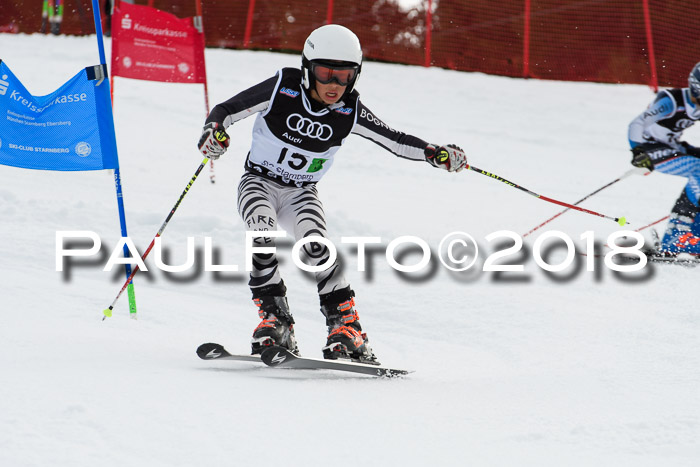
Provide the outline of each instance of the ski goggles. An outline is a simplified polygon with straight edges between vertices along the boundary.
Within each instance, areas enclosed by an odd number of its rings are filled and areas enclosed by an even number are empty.
[[[311,71],[315,79],[322,84],[328,84],[335,81],[342,86],[347,86],[356,78],[359,68],[357,65],[343,66],[342,65],[334,66],[328,64],[311,62]]]
[[[691,74],[689,78],[689,89],[690,93],[696,100],[700,100],[700,81],[693,75],[695,74]]]

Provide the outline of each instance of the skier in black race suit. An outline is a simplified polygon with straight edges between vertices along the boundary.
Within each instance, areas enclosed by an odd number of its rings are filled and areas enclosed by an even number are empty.
[[[454,145],[435,145],[393,129],[378,118],[361,102],[355,85],[362,69],[362,52],[359,40],[353,32],[341,25],[325,25],[313,31],[304,44],[301,69],[283,68],[272,77],[215,106],[206,121],[198,147],[204,156],[215,160],[225,152],[230,142],[225,129],[240,120],[256,113],[251,147],[245,162],[246,171],[240,182],[238,196],[238,211],[250,231],[276,230],[278,224],[293,232],[296,240],[311,236],[327,237],[325,216],[315,185],[330,168],[339,149],[351,133],[364,137],[400,157],[416,161],[427,161],[431,166],[458,173],[468,165],[463,150]],[[367,363],[378,363],[361,328],[354,300],[355,293],[340,272],[337,261],[316,275],[320,304],[329,332],[323,354],[326,359],[348,358]],[[278,263],[274,254],[254,254],[249,284],[261,321],[253,333],[252,354],[259,354],[269,345],[283,346],[298,355],[293,323],[286,296],[286,288],[278,270]],[[320,242],[310,242],[303,247],[309,265],[327,264],[329,249]],[[255,238],[257,245],[272,246],[272,238]]]

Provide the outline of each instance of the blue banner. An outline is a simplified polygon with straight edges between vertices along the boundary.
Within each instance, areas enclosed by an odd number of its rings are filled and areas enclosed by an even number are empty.
[[[45,96],[32,96],[13,74],[5,63],[0,60],[0,164],[31,169],[67,171],[81,171],[119,168],[108,80],[104,79],[105,75],[104,65],[85,68],[54,92]]]

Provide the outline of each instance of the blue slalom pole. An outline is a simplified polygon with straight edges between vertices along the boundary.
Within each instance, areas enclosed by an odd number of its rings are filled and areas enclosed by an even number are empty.
[[[99,4],[99,0],[92,0],[93,13],[99,53],[100,61],[105,73],[105,78],[100,85],[105,85],[109,87],[109,81],[107,72],[106,61],[103,39],[103,34]],[[126,223],[120,172],[117,155],[117,163],[114,171],[114,175],[121,231],[121,237],[128,237]],[[130,316],[135,320],[137,316],[137,312],[133,282],[130,281],[128,285],[127,290],[129,301]],[[125,272],[128,281],[132,276],[132,271],[131,264],[125,264]],[[124,248],[124,258],[130,257],[130,252],[128,247],[125,243]],[[110,119],[112,126],[114,126],[113,117],[110,111]]]

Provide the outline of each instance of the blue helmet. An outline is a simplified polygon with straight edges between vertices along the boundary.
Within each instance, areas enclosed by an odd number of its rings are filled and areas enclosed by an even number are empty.
[[[694,66],[689,75],[688,82],[689,92],[695,99],[700,101],[700,62]]]

